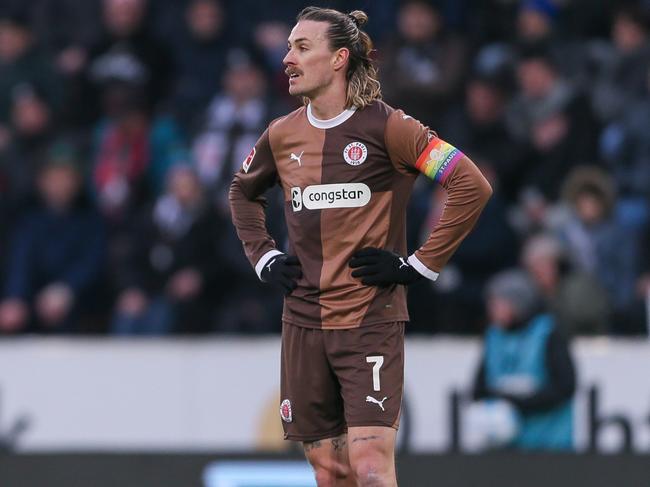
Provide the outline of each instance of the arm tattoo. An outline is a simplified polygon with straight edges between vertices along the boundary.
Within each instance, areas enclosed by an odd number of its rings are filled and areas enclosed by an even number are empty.
[[[352,441],[353,443],[359,441],[367,441],[380,438],[380,436],[376,435],[370,435],[372,436],[362,437],[358,437],[353,439]]]
[[[346,440],[343,438],[335,438],[331,440],[331,441],[334,451],[339,451],[343,449],[346,444]]]
[[[305,452],[318,448],[322,447],[321,441],[317,440],[316,441],[310,442],[304,442],[304,448]]]

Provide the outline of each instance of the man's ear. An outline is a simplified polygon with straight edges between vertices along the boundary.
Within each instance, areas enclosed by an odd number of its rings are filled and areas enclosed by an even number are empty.
[[[339,48],[333,55],[332,61],[332,65],[335,71],[337,71],[347,66],[348,61],[350,53],[348,48]]]

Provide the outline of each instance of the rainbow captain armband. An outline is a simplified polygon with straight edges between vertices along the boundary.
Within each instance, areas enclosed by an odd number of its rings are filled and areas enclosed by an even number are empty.
[[[442,184],[451,172],[457,163],[464,155],[461,151],[439,138],[434,138],[420,156],[416,163],[416,168],[428,177]]]

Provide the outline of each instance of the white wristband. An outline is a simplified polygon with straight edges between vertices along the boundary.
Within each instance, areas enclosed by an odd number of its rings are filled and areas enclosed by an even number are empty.
[[[278,255],[283,255],[283,252],[276,249],[272,249],[265,253],[258,261],[255,267],[255,270],[257,274],[259,279],[262,280],[261,273],[264,267],[269,261],[272,258]]]
[[[407,260],[410,265],[419,273],[423,276],[432,281],[435,281],[438,277],[440,273],[433,271],[428,268],[418,259],[415,254],[410,255]]]

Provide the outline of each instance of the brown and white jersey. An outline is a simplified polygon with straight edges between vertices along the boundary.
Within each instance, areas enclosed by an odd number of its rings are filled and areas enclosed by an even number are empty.
[[[296,255],[301,264],[303,276],[298,282],[298,288],[285,299],[283,321],[300,326],[326,328],[351,328],[373,324],[408,320],[405,286],[399,285],[383,288],[366,286],[352,276],[348,263],[355,251],[367,247],[379,247],[406,255],[405,213],[413,184],[418,174],[423,173],[440,183],[447,191],[447,202],[439,223],[422,247],[408,257],[408,263],[424,276],[433,280],[475,223],[491,192],[491,188],[474,164],[457,149],[438,138],[436,134],[400,110],[396,110],[381,101],[376,101],[363,109],[345,111],[333,119],[322,121],[314,118],[308,105],[272,122],[260,138],[231,184],[230,197],[233,219],[247,256],[259,276],[266,263],[280,252],[266,230],[262,195],[271,185],[280,184],[283,190],[290,247],[288,253]]]

